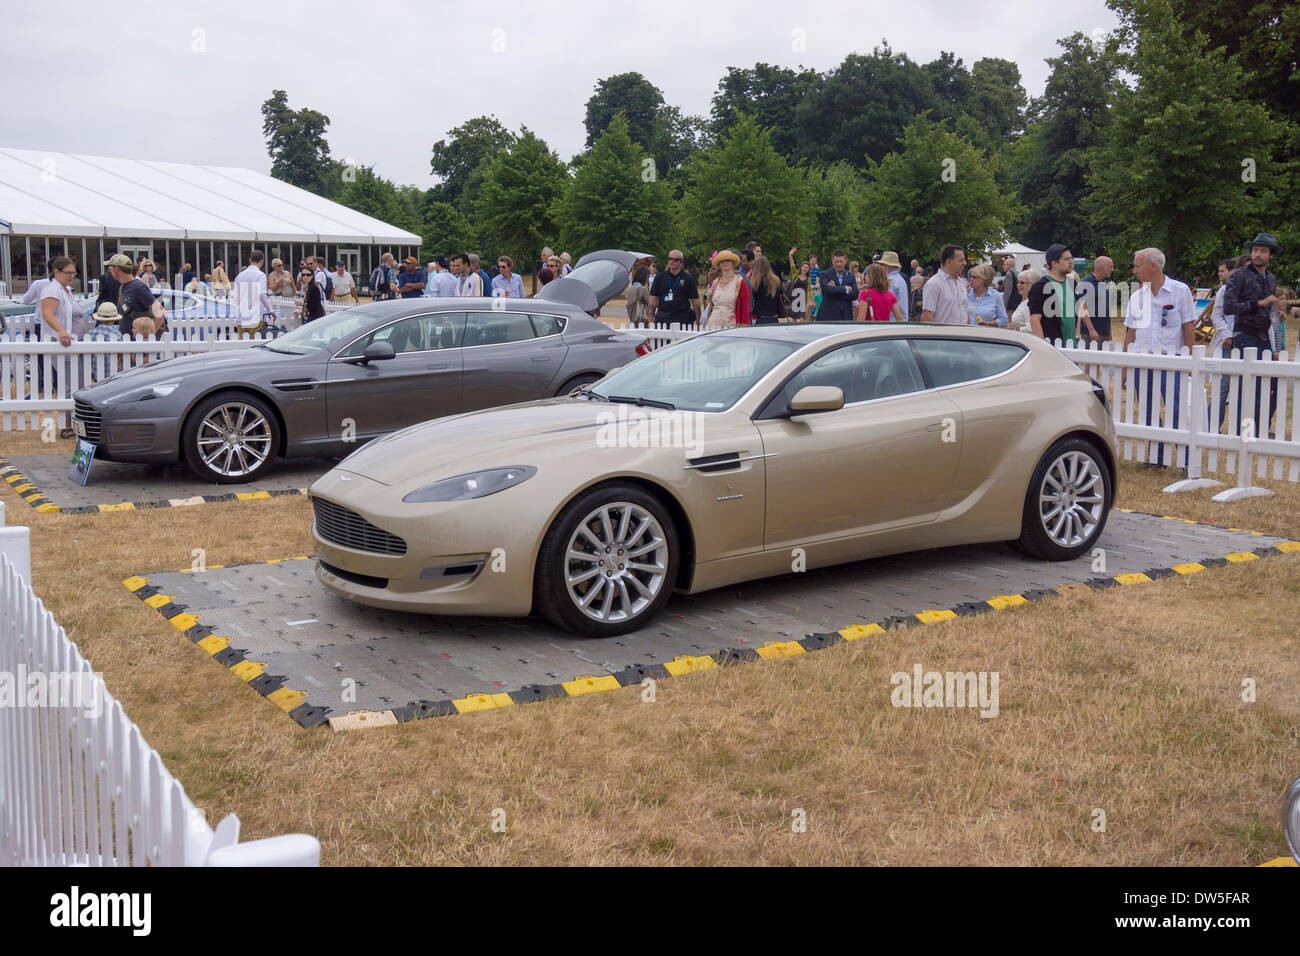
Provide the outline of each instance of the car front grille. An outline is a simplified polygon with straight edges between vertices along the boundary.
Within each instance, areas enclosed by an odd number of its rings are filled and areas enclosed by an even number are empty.
[[[322,538],[335,544],[352,549],[387,555],[405,555],[408,547],[403,539],[371,524],[360,515],[333,502],[313,496],[311,500],[315,515],[316,528]]]
[[[102,413],[86,402],[79,399],[74,399],[73,418],[84,425],[86,433],[86,440],[97,444],[101,441],[102,421]]]

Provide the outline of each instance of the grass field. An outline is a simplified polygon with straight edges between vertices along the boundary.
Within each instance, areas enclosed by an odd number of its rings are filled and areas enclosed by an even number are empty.
[[[96,515],[40,515],[5,486],[9,521],[32,526],[35,588],[211,821],[235,811],[246,839],[297,831],[319,836],[327,864],[1185,864],[1250,865],[1286,853],[1279,822],[1280,797],[1300,766],[1300,553],[1104,592],[1086,590],[989,615],[891,632],[803,657],[711,671],[659,682],[655,702],[645,703],[638,688],[349,734],[303,730],[214,662],[121,586],[129,575],[190,566],[193,548],[204,548],[208,564],[234,564],[310,553],[310,507],[302,498]],[[1277,495],[1220,506],[1203,493],[1162,495],[1169,474],[1122,467],[1119,506],[1300,538],[1300,487],[1270,482]],[[986,720],[971,710],[905,710],[890,706],[890,675],[920,662],[926,670],[999,671],[1002,713]],[[3,433],[0,454],[71,453],[71,442],[43,446],[35,434]],[[1243,678],[1257,682],[1257,702],[1242,702]],[[807,832],[792,831],[795,811],[803,811]],[[497,809],[504,811],[505,833],[492,832]],[[1106,814],[1105,832],[1092,829],[1098,808]]]

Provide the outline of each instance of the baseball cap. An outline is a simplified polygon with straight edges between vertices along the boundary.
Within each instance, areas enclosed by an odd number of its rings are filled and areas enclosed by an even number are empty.
[[[104,266],[115,266],[121,268],[132,268],[134,264],[130,257],[119,252],[104,262]]]
[[[403,260],[405,264],[418,265],[418,260],[412,256],[408,256]]]

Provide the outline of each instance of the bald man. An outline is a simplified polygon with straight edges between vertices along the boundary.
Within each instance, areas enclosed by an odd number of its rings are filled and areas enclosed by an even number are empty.
[[[1079,289],[1080,297],[1086,305],[1091,327],[1096,334],[1096,340],[1103,343],[1111,340],[1111,319],[1117,311],[1116,291],[1110,279],[1114,272],[1114,265],[1112,259],[1103,255],[1096,258],[1092,271],[1081,283]]]
[[[697,284],[693,276],[683,269],[683,253],[674,248],[668,255],[666,269],[657,273],[651,283],[648,307],[648,313],[656,323],[679,323],[684,327],[694,327],[698,316],[699,296]]]

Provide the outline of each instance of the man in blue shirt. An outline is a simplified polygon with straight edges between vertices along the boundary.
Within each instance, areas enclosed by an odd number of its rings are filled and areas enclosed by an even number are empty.
[[[888,275],[890,290],[894,295],[905,318],[908,317],[910,300],[908,283],[901,273],[901,264],[896,252],[891,250],[883,253],[878,262],[885,267]]]
[[[1110,279],[1114,271],[1113,261],[1105,255],[1097,257],[1093,264],[1092,272],[1079,284],[1079,297],[1086,304],[1092,326],[1096,333],[1099,341],[1103,343],[1111,340],[1111,328],[1110,321],[1114,313],[1116,291]]]
[[[512,273],[513,261],[510,256],[502,255],[498,261],[499,274],[491,280],[492,296],[497,297],[509,297],[521,299],[525,297],[521,275]]]
[[[426,276],[425,271],[419,268],[418,260],[414,256],[409,256],[403,261],[402,270],[397,276],[398,294],[402,298],[422,297],[426,282]]]

